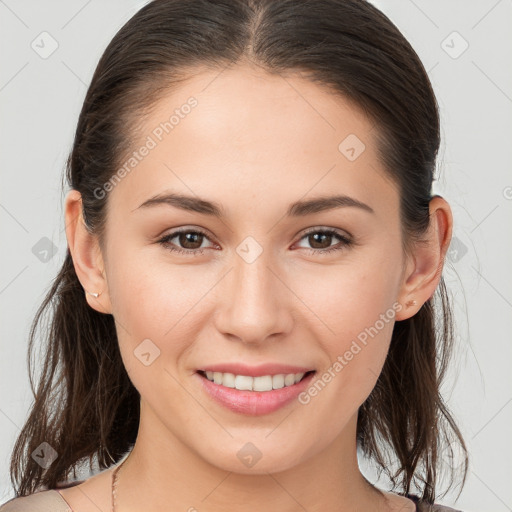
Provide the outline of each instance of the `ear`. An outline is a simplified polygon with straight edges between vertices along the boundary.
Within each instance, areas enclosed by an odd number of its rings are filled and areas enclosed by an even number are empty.
[[[104,268],[104,262],[97,236],[91,233],[88,229],[83,218],[81,194],[76,190],[72,190],[66,195],[65,207],[66,236],[76,274],[84,289],[84,293],[89,306],[99,312],[110,314],[112,310]],[[91,293],[99,293],[98,298],[94,297]]]
[[[400,294],[397,300],[402,305],[402,309],[396,313],[395,320],[404,320],[416,314],[423,304],[433,296],[441,278],[444,264],[444,259],[452,237],[453,219],[451,209],[448,203],[441,196],[434,196],[429,203],[430,224],[424,241],[415,243],[413,253],[409,255]],[[417,301],[413,306],[412,301]]]

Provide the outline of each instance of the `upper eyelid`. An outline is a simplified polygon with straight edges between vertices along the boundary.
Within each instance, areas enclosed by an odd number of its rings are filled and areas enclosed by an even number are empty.
[[[315,227],[311,228],[307,228],[306,231],[301,231],[302,234],[300,238],[302,238],[307,235],[311,233],[326,231],[329,232],[333,232],[333,233],[343,237],[352,239],[353,238],[351,234],[347,231],[339,228],[323,227]],[[300,236],[299,232],[296,236]]]

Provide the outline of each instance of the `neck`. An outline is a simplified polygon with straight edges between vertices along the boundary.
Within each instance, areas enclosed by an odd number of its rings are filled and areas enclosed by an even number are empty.
[[[245,512],[260,512],[264,510],[279,510],[285,512],[295,512],[300,509],[315,512],[329,510],[339,512],[353,512],[357,510],[386,510],[386,495],[370,485],[360,472],[357,460],[356,439],[356,414],[333,442],[311,456],[277,472],[265,471],[256,472],[258,464],[254,465],[250,473],[243,473],[221,468],[194,452],[158,420],[142,401],[140,426],[135,446],[119,472],[117,488],[116,509],[120,512],[167,510],[182,510],[190,512],[226,512],[239,509]]]

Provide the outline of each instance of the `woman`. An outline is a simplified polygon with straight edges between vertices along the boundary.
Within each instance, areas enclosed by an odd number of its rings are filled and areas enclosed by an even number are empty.
[[[453,221],[448,202],[430,193],[440,139],[437,104],[429,79],[416,53],[388,18],[366,1],[304,0],[154,0],[140,10],[116,35],[101,57],[84,102],[66,172],[70,190],[64,202],[68,255],[34,322],[30,343],[46,310],[53,309],[47,354],[34,406],[14,448],[10,472],[17,495],[0,510],[147,511],[178,510],[218,512],[228,510],[453,511],[437,504],[440,471],[455,439],[464,452],[462,484],[467,472],[465,443],[439,392],[452,345],[451,312],[442,277],[444,258],[451,238]],[[381,490],[366,479],[358,467],[358,449],[390,476],[390,490]],[[88,458],[103,470],[90,478],[71,482],[69,474]]]

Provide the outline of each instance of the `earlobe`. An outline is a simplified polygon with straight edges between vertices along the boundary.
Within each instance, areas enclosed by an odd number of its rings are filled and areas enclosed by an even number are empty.
[[[433,296],[441,279],[445,256],[448,249],[452,234],[453,220],[450,206],[441,196],[434,196],[429,203],[430,217],[430,223],[426,235],[422,241],[415,244],[410,260],[410,265],[404,275],[404,279],[398,300],[402,307],[396,315],[395,320],[404,320],[416,314],[423,304]]]
[[[111,313],[111,306],[105,274],[103,258],[97,237],[87,229],[83,216],[81,194],[76,190],[72,190],[66,195],[65,209],[66,236],[76,274],[84,290],[84,294],[90,307],[101,313]]]

